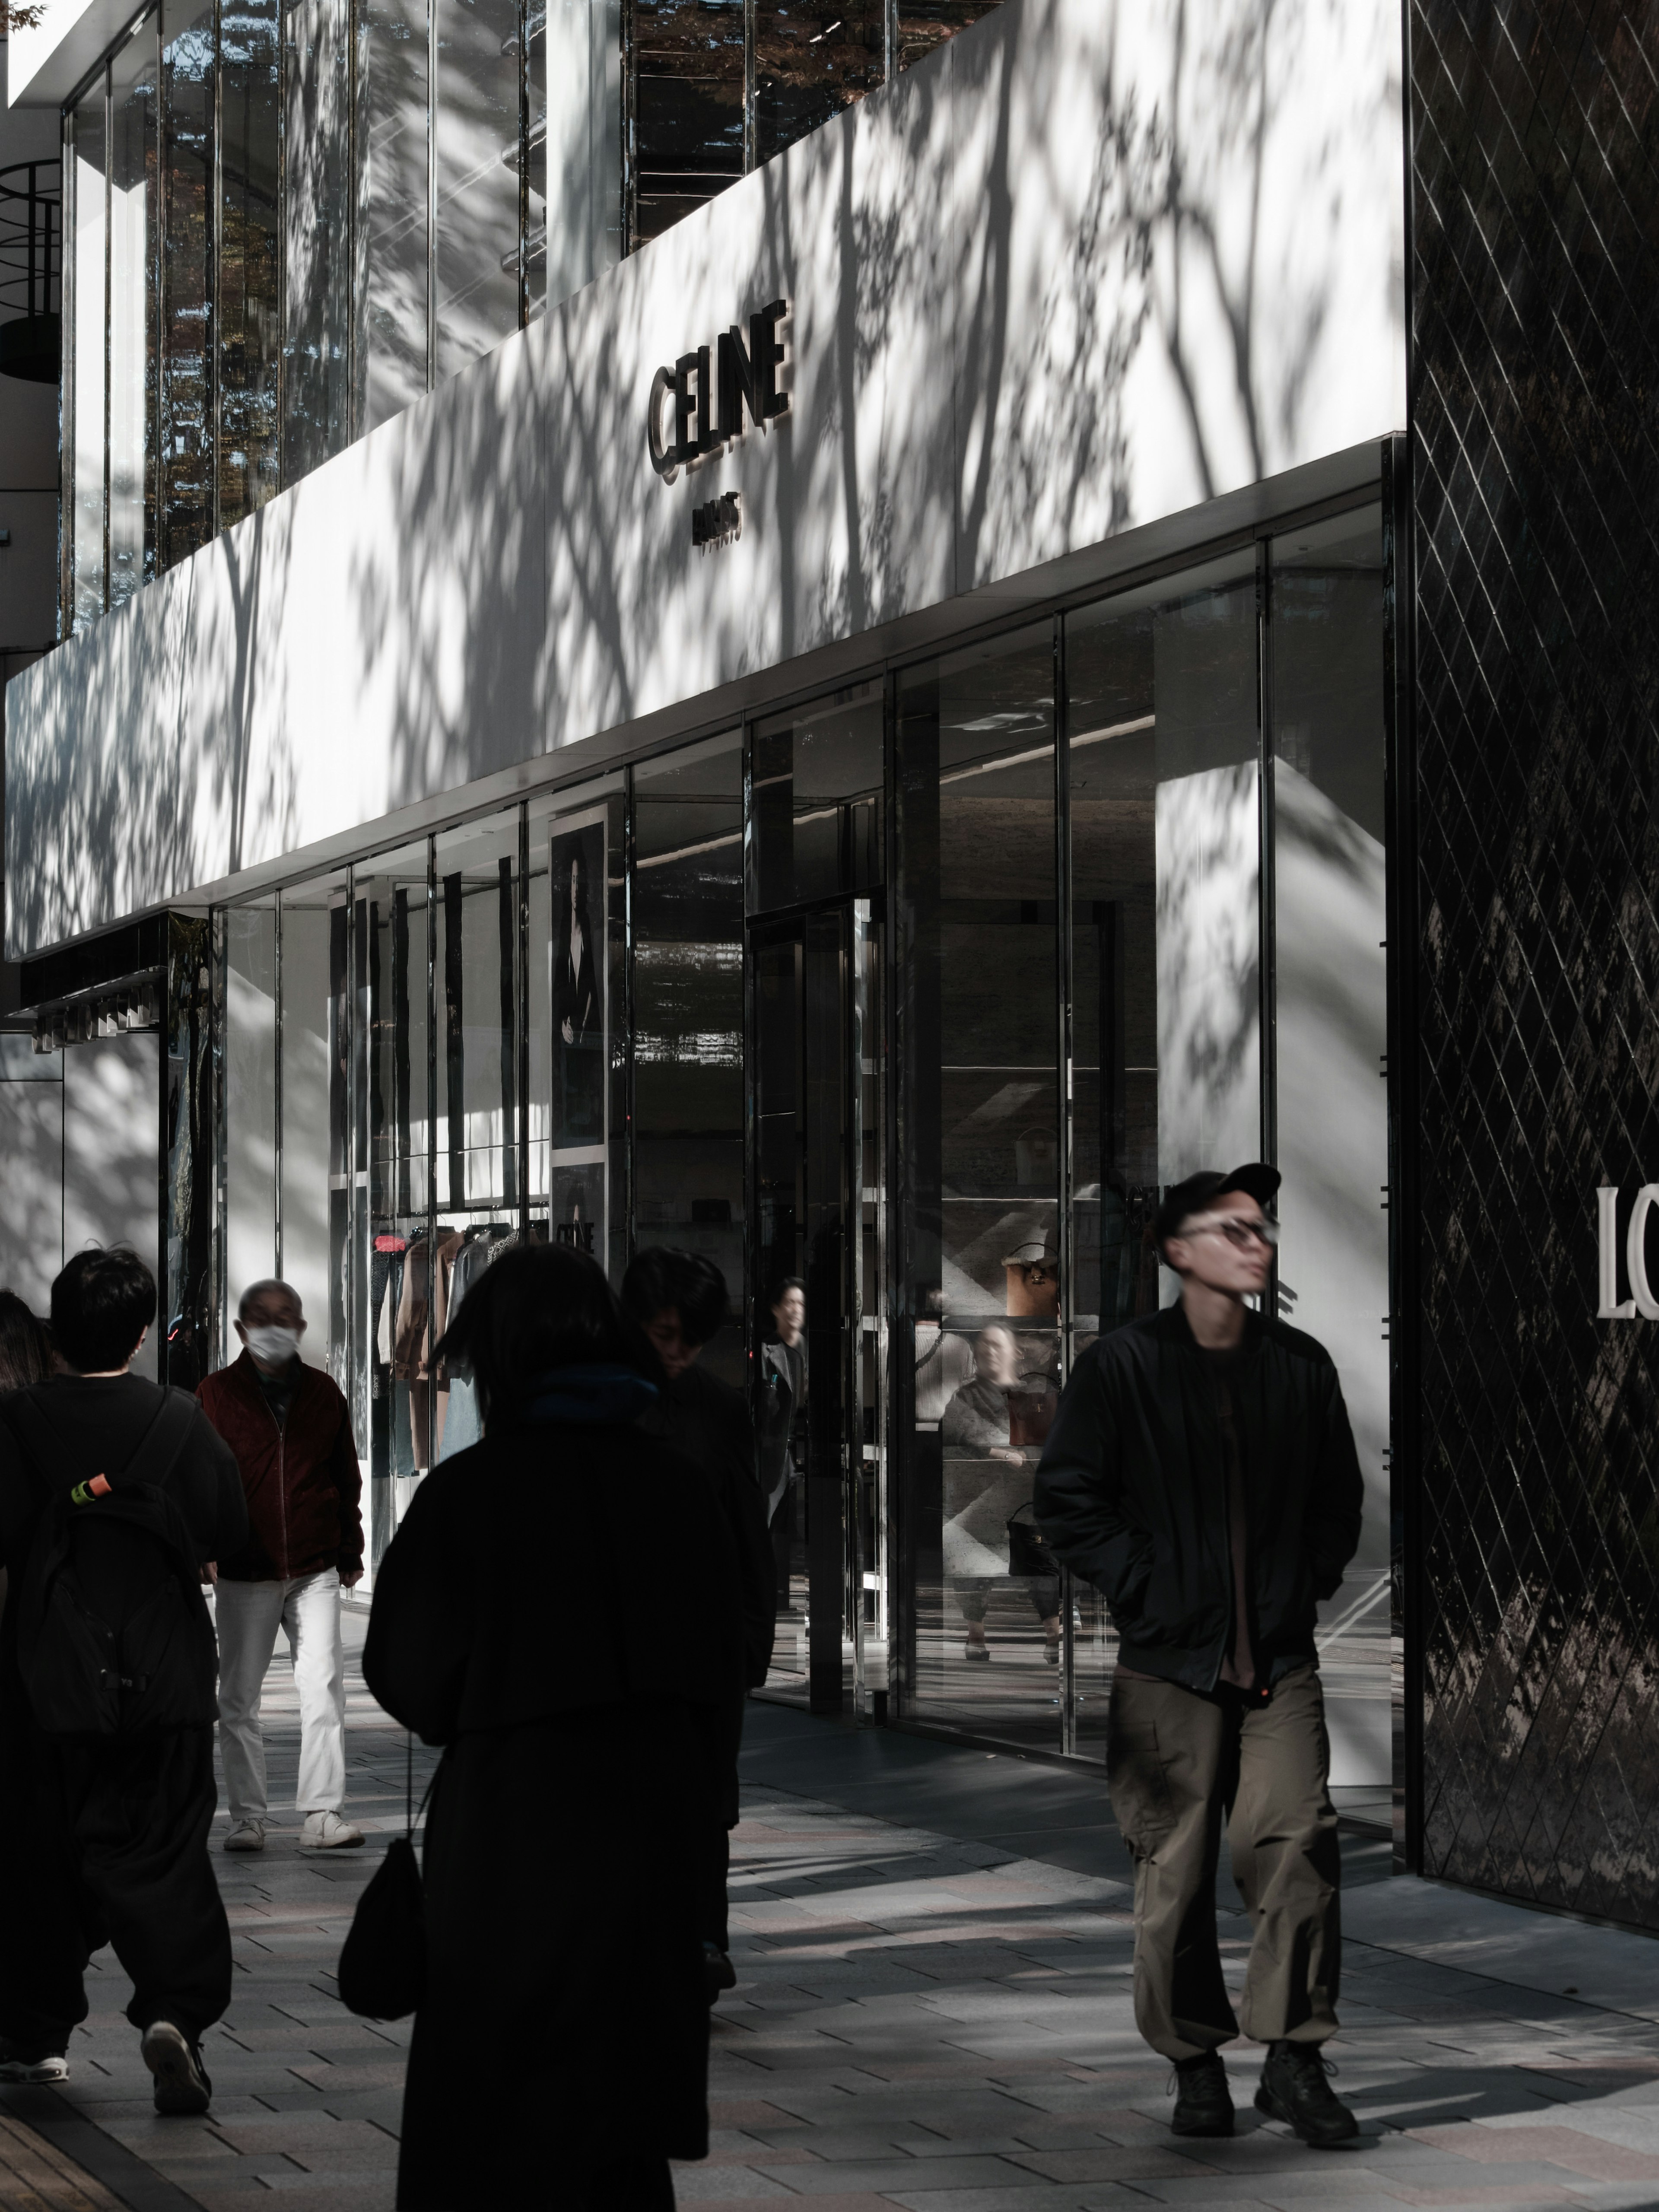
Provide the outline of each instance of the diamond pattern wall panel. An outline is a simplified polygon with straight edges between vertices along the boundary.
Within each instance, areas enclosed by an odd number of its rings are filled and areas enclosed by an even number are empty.
[[[1659,1322],[1596,1321],[1595,1187],[1659,1180],[1659,2],[1412,0],[1413,418],[1419,924],[1420,1601],[1424,1871],[1521,1897],[1659,1928]]]

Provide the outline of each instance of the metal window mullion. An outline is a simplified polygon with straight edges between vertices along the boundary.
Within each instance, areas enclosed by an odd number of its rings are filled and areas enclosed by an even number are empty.
[[[635,905],[637,789],[635,770],[630,763],[623,773],[623,1000],[625,1148],[624,1152],[624,1249],[629,1264],[637,1251],[637,1079],[635,1026],[636,977]]]
[[[209,167],[210,204],[208,212],[205,282],[207,298],[206,401],[209,410],[211,480],[209,495],[209,537],[216,538],[221,528],[221,485],[222,378],[221,374],[223,228],[223,169],[222,0],[215,0],[213,16],[213,53],[210,76],[210,155]]]
[[[283,970],[284,896],[280,888],[276,896],[274,961],[275,1012],[273,1110],[273,1145],[275,1162],[274,1214],[274,1273],[279,1279],[283,1278]]]
[[[890,83],[897,74],[898,64],[898,0],[885,0],[883,28],[884,63],[884,81]]]
[[[210,909],[209,1019],[214,1204],[212,1320],[213,1334],[212,1357],[218,1368],[228,1364],[228,1145],[226,1061],[228,978],[227,909],[220,905]]]
[[[1074,1310],[1074,1240],[1073,1236],[1074,1025],[1068,709],[1065,617],[1057,614],[1053,623],[1053,724],[1054,747],[1054,860],[1056,901],[1057,1066],[1057,1255],[1060,1293],[1058,1317],[1062,1387],[1071,1372]],[[1060,1577],[1060,1673],[1061,1752],[1076,1753],[1075,1668],[1071,1573],[1063,1568]]]
[[[428,75],[427,122],[428,159],[427,203],[427,391],[434,390],[437,381],[437,288],[438,154],[439,52],[438,11],[441,0],[428,0]]]
[[[1272,1164],[1277,1159],[1277,1084],[1275,949],[1274,784],[1271,541],[1264,538],[1256,547],[1258,667],[1258,755],[1260,1048],[1259,1052],[1261,1158]],[[1275,1249],[1264,1309],[1271,1315],[1277,1311],[1277,1253]]]
[[[433,1358],[437,1283],[437,1217],[436,1180],[439,1150],[436,1139],[437,1097],[436,957],[437,919],[435,835],[427,838],[426,1003],[427,1006],[427,1245],[428,1286],[426,1321],[426,1352],[428,1449],[435,1443],[436,1407],[435,1370]]]
[[[524,328],[528,322],[528,253],[531,61],[530,54],[529,0],[518,0],[519,89],[518,291],[518,326]]]
[[[106,62],[104,71],[103,178],[104,198],[103,244],[104,258],[102,480],[102,608],[106,613],[111,606],[111,451],[112,365],[112,173],[113,125],[112,68]]]
[[[757,167],[757,46],[759,0],[744,0],[744,173],[748,174]]]
[[[899,884],[897,675],[890,669],[884,682],[884,903],[882,1031],[883,1078],[882,1199],[885,1231],[882,1257],[887,1320],[884,1435],[886,1525],[884,1563],[888,1659],[888,1714],[890,1720],[902,1717],[909,1696],[915,1608],[908,1545],[909,1502],[903,1491],[914,1466],[914,1326],[904,1297],[907,1225],[889,1197],[899,1168],[899,1101],[904,1071],[900,1059]],[[908,1438],[902,1454],[898,1448],[901,1434]]]
[[[346,253],[345,316],[346,389],[344,407],[347,443],[353,442],[362,432],[359,397],[358,354],[359,301],[357,297],[360,178],[358,161],[359,98],[358,9],[353,0],[343,0],[346,11],[345,101]]]
[[[64,111],[62,139],[62,203],[60,264],[60,358],[63,364],[60,392],[59,641],[72,635],[74,614],[74,530],[76,491],[74,465],[76,401],[76,243],[78,232],[75,119],[73,108]]]
[[[276,0],[276,491],[285,489],[287,471],[289,375],[288,371],[289,252],[289,0]]]
[[[531,1196],[529,1111],[531,1007],[530,998],[530,839],[528,801],[520,801],[518,810],[517,972],[515,1000],[518,1030],[516,1041],[517,1106],[516,1140],[519,1161],[519,1226],[521,1237],[527,1243],[530,1225]]]

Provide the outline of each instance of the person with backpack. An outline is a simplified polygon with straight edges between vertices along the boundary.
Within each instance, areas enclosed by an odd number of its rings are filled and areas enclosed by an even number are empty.
[[[265,1279],[243,1291],[234,1327],[245,1349],[237,1360],[204,1380],[196,1394],[215,1429],[236,1455],[249,1510],[247,1544],[218,1561],[216,1607],[221,1652],[220,1735],[230,1813],[225,1850],[250,1853],[264,1849],[268,1808],[266,1771],[258,1705],[280,1627],[292,1655],[301,1732],[295,1808],[301,1814],[301,1850],[360,1848],[364,1832],[343,1818],[345,1694],[340,1592],[360,1580],[363,1565],[360,1470],[346,1400],[329,1374],[302,1361],[299,1347],[307,1326],[299,1294],[287,1283]]]
[[[758,1482],[754,1430],[743,1394],[700,1365],[702,1352],[727,1317],[729,1295],[722,1272],[704,1255],[672,1248],[652,1248],[637,1254],[623,1279],[622,1302],[647,1337],[658,1364],[656,1397],[640,1417],[640,1425],[690,1459],[705,1474],[735,1542],[745,1663],[744,1686],[734,1698],[727,1712],[728,1752],[725,1794],[710,1837],[704,1896],[704,1959],[709,2002],[737,1984],[729,1954],[729,1833],[739,1819],[738,1759],[748,1691],[764,1686],[769,1668],[775,1626],[775,1580],[765,1504]]]
[[[145,1381],[130,1371],[157,1314],[155,1279],[137,1255],[117,1247],[76,1254],[52,1285],[50,1332],[64,1373],[0,1398],[0,1559],[11,1579],[0,1645],[0,2080],[43,2082],[66,2078],[69,2036],[88,2012],[82,1976],[90,1956],[108,1942],[134,1987],[128,2008],[161,2114],[204,2113],[212,2095],[200,2039],[229,2004],[233,1966],[228,1928],[207,1846],[216,1798],[213,1759],[216,1651],[202,1586],[214,1560],[245,1542],[247,1518],[236,1463],[189,1394]]]

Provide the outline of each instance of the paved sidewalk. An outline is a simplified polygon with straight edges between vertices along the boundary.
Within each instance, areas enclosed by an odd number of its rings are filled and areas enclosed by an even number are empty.
[[[1659,2207],[1659,1946],[1415,1882],[1381,1880],[1381,1854],[1351,1837],[1343,2037],[1331,2050],[1366,2130],[1354,2149],[1316,2154],[1260,2121],[1248,2103],[1260,2055],[1237,2045],[1231,2057],[1242,2131],[1232,2142],[1178,2147],[1167,2131],[1166,2067],[1142,2047],[1132,2025],[1129,1901],[1119,1845],[1099,1815],[1097,1778],[908,1738],[872,1736],[759,1706],[751,1714],[744,1818],[734,1842],[734,1948],[740,1982],[714,2014],[712,2159],[676,2170],[682,2204],[806,2212],[1107,2212],[1113,2207],[1389,2209],[1406,2205]],[[356,1897],[403,1817],[403,1738],[368,1700],[352,1667],[349,1813],[374,1832],[363,1852],[301,1856],[291,1812],[263,1856],[218,1859],[236,1934],[237,1997],[207,2047],[216,2104],[203,2121],[156,2120],[112,1958],[103,1954],[66,2094],[0,2091],[0,2207],[240,2212],[279,2194],[293,2212],[380,2212],[392,2204],[405,2028],[356,2022],[337,2004],[331,1972]],[[298,1737],[290,1675],[280,1662],[266,1686],[274,1796],[292,1790]],[[487,2076],[456,2087],[479,2105],[536,2093],[483,2039]],[[559,2145],[548,2143],[548,2204],[558,2199]],[[1242,1967],[1243,1921],[1233,1917],[1224,1950]],[[928,1826],[905,1826],[907,1806],[927,1807]]]

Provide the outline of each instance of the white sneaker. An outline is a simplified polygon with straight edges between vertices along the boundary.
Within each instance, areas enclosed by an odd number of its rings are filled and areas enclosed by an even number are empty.
[[[347,1822],[335,1810],[313,1811],[305,1819],[299,1838],[301,1850],[320,1850],[362,1846],[365,1839],[363,1832]]]
[[[66,2057],[60,2054],[36,2050],[0,2037],[0,2082],[44,2084],[66,2081],[70,2071]]]
[[[257,1852],[263,1850],[264,1840],[264,1826],[258,1820],[248,1819],[234,1824],[223,1841],[222,1849],[234,1852]]]

